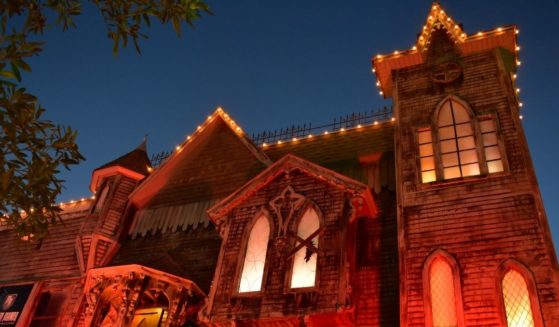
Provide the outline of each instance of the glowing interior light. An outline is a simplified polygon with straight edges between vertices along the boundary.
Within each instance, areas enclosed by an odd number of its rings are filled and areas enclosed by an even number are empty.
[[[500,27],[496,30],[499,32],[503,31],[502,30],[502,28]]]
[[[478,36],[482,36],[484,34],[482,32],[478,32],[477,34]]]
[[[267,146],[267,143],[263,143],[262,146],[265,147]]]
[[[515,270],[510,270],[504,275],[502,282],[502,289],[508,327],[535,327],[528,289],[525,280],[521,274]]]
[[[291,288],[296,288],[311,287],[315,286],[317,263],[317,254],[308,246],[303,246],[298,250],[294,256],[291,284]],[[310,207],[304,214],[297,227],[297,236],[304,240],[308,239],[311,235],[317,231],[320,227],[318,216],[315,210]],[[310,242],[315,248],[319,248],[319,237],[317,234]]]
[[[279,140],[277,142],[278,145],[282,144],[282,142],[283,141]]]
[[[378,121],[374,121],[374,125],[378,125],[379,122]]]
[[[432,318],[434,327],[458,326],[457,320],[456,299],[453,273],[451,267],[445,259],[439,257],[432,262],[430,270],[430,288],[431,296]]]
[[[269,222],[265,216],[260,216],[252,228],[248,241],[241,277],[239,288],[239,293],[260,291],[262,287],[262,283],[270,230]]]

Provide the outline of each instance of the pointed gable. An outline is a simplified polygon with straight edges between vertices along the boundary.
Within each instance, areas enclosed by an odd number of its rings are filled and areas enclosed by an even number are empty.
[[[271,162],[248,138],[237,124],[219,107],[196,131],[177,147],[175,152],[157,169],[131,194],[130,199],[136,206],[143,207],[149,203],[149,207],[197,202],[214,199],[223,198],[267,167]]]
[[[300,171],[315,178],[319,181],[326,182],[334,187],[339,188],[353,195],[353,203],[358,213],[369,217],[373,217],[377,214],[377,209],[370,190],[366,185],[340,174],[295,156],[288,154],[276,162],[229,196],[218,203],[208,210],[208,215],[213,222],[215,222],[224,217],[232,210],[238,206],[251,196],[283,174],[296,170]]]
[[[90,189],[92,192],[96,192],[102,181],[106,177],[119,173],[139,181],[149,174],[151,164],[147,154],[146,143],[145,139],[138,147],[131,151],[95,169],[92,174],[92,178],[90,184]]]
[[[466,35],[459,24],[454,21],[444,10],[438,3],[433,3],[425,24],[422,31],[418,37],[416,45],[417,50],[421,52],[426,51],[432,43],[433,38],[433,34],[437,34],[436,32],[443,32],[449,37],[447,38],[455,43],[462,43],[466,40]]]
[[[513,54],[514,60],[519,66],[517,40],[516,35],[518,31],[515,26],[511,25],[497,28],[487,31],[468,35],[463,29],[444,9],[438,2],[434,2],[427,17],[426,22],[419,34],[415,45],[410,49],[401,51],[397,50],[389,54],[379,54],[373,57],[372,62],[373,66],[372,70],[377,76],[377,85],[379,89],[379,94],[385,98],[391,97],[393,89],[392,76],[393,71],[417,65],[423,64],[433,57],[429,50],[435,42],[440,45],[449,44],[454,44],[455,50],[463,56],[495,49],[502,48]],[[439,44],[437,39],[445,41]]]

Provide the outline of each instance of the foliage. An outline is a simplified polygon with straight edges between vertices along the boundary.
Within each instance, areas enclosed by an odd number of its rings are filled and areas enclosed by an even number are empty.
[[[0,222],[13,226],[19,235],[40,238],[46,235],[49,226],[59,220],[60,209],[55,204],[55,200],[62,190],[64,181],[57,177],[60,167],[67,169],[83,160],[76,142],[77,132],[68,127],[61,126],[43,118],[45,110],[39,103],[37,98],[21,86],[23,72],[31,72],[31,68],[27,62],[29,58],[41,54],[43,43],[31,39],[39,37],[52,26],[65,30],[76,27],[74,17],[81,14],[82,0],[22,0],[0,1],[0,178]],[[109,38],[113,43],[113,50],[116,54],[120,47],[126,47],[131,41],[140,53],[139,40],[147,38],[143,30],[150,26],[152,18],[164,24],[171,23],[178,35],[181,31],[181,24],[186,23],[193,28],[193,22],[205,12],[211,14],[208,5],[201,0],[92,0],[105,21]]]

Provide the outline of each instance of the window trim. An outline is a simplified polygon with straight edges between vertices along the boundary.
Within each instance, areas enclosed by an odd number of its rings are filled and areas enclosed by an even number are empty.
[[[437,181],[446,181],[461,180],[473,177],[487,175],[487,171],[485,161],[482,161],[481,151],[480,150],[482,146],[480,136],[479,124],[477,123],[477,119],[470,105],[466,102],[454,95],[448,95],[443,100],[438,103],[431,120],[431,128],[434,146],[435,160],[437,177]],[[438,122],[440,113],[444,105],[450,101],[455,101],[464,107],[469,117],[469,124],[471,125],[478,159],[477,162],[481,174],[468,176],[463,176],[447,179],[444,178],[444,170],[442,160],[441,143],[439,129],[439,124]],[[457,156],[460,157],[460,151],[457,144]],[[456,134],[454,140],[458,141],[458,137]],[[458,167],[461,170],[462,165],[459,163]],[[454,126],[457,126],[454,121]]]
[[[44,290],[44,282],[21,282],[5,284],[0,285],[2,287],[16,286],[33,284],[33,285],[23,309],[20,314],[18,318],[16,326],[27,326],[31,323],[36,311],[39,299],[41,294]]]
[[[543,319],[537,287],[535,281],[535,276],[529,268],[521,262],[514,259],[508,259],[500,264],[497,270],[495,282],[496,282],[496,293],[498,300],[498,311],[502,326],[508,326],[502,286],[502,282],[504,277],[510,270],[514,270],[522,275],[527,286],[535,327],[544,327]]]
[[[270,263],[272,259],[272,249],[271,244],[274,237],[274,225],[273,220],[269,212],[264,208],[260,208],[253,216],[244,227],[243,236],[240,247],[239,257],[239,258],[235,272],[234,281],[234,286],[231,293],[236,297],[259,297],[266,292],[265,286],[268,275]],[[251,233],[256,223],[263,215],[268,221],[270,229],[267,247],[265,263],[263,268],[262,283],[261,287],[259,291],[243,292],[239,292],[240,285],[241,283],[242,271],[244,267],[244,263],[248,246],[248,241]]]
[[[308,292],[318,292],[320,289],[321,255],[317,253],[315,280],[314,286],[308,287],[292,288],[291,283],[294,265],[294,255],[286,262],[287,266],[285,270],[284,285],[284,292],[294,294]],[[324,229],[325,224],[323,212],[313,200],[307,200],[305,204],[303,204],[297,215],[296,219],[293,219],[293,223],[289,230],[296,234],[299,224],[307,210],[311,208],[316,212],[319,223],[319,228],[322,228],[318,235],[319,239],[318,246],[319,251],[323,245]],[[296,241],[292,239],[287,243],[289,244],[288,249],[293,249],[296,245]]]
[[[452,94],[447,96],[438,102],[429,122],[429,125],[415,127],[413,134],[415,143],[416,171],[417,180],[421,187],[428,187],[434,185],[445,185],[459,183],[466,181],[484,179],[488,177],[510,175],[510,171],[499,121],[499,117],[496,111],[482,113],[476,115],[469,104],[457,96]],[[452,100],[457,102],[465,108],[470,118],[478,159],[480,174],[476,175],[446,179],[444,177],[438,122],[439,115],[445,103]],[[489,173],[485,154],[480,125],[481,120],[492,119],[495,124],[498,146],[500,152],[503,165],[503,172]],[[419,144],[419,132],[424,129],[431,131],[432,142],[434,158],[436,180],[424,183],[422,180],[422,170],[420,165]]]
[[[431,300],[430,277],[430,269],[433,263],[436,259],[441,258],[449,264],[452,270],[454,282],[454,288],[456,303],[456,312],[458,327],[464,327],[464,307],[462,295],[460,272],[460,267],[456,259],[448,252],[442,249],[437,249],[427,257],[423,265],[422,277],[423,281],[423,293],[425,321],[425,327],[433,327],[432,304]]]

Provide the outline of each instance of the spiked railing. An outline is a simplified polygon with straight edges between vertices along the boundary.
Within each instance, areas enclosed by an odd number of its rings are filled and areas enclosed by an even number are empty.
[[[331,132],[336,132],[343,128],[348,129],[363,125],[363,126],[392,119],[392,107],[384,107],[380,109],[354,113],[334,118],[331,123],[313,126],[312,124],[294,125],[290,127],[284,128],[278,130],[261,132],[256,134],[252,134],[251,139],[253,143],[259,146],[263,144],[271,144],[280,141],[287,141],[296,138],[302,138],[312,134],[317,135],[326,131]],[[163,163],[172,153],[171,151],[163,151],[152,155],[151,160],[152,167],[157,167]]]
[[[258,145],[274,143],[278,141],[287,141],[296,138],[302,138],[312,134],[318,134],[325,131],[334,132],[343,128],[348,129],[362,125],[367,125],[372,124],[376,121],[378,122],[390,119],[392,116],[392,108],[386,107],[378,109],[365,112],[360,112],[334,118],[331,123],[315,126],[314,127],[311,123],[302,125],[295,125],[283,129],[271,131],[266,131],[255,134],[253,134],[251,138],[254,143]]]

